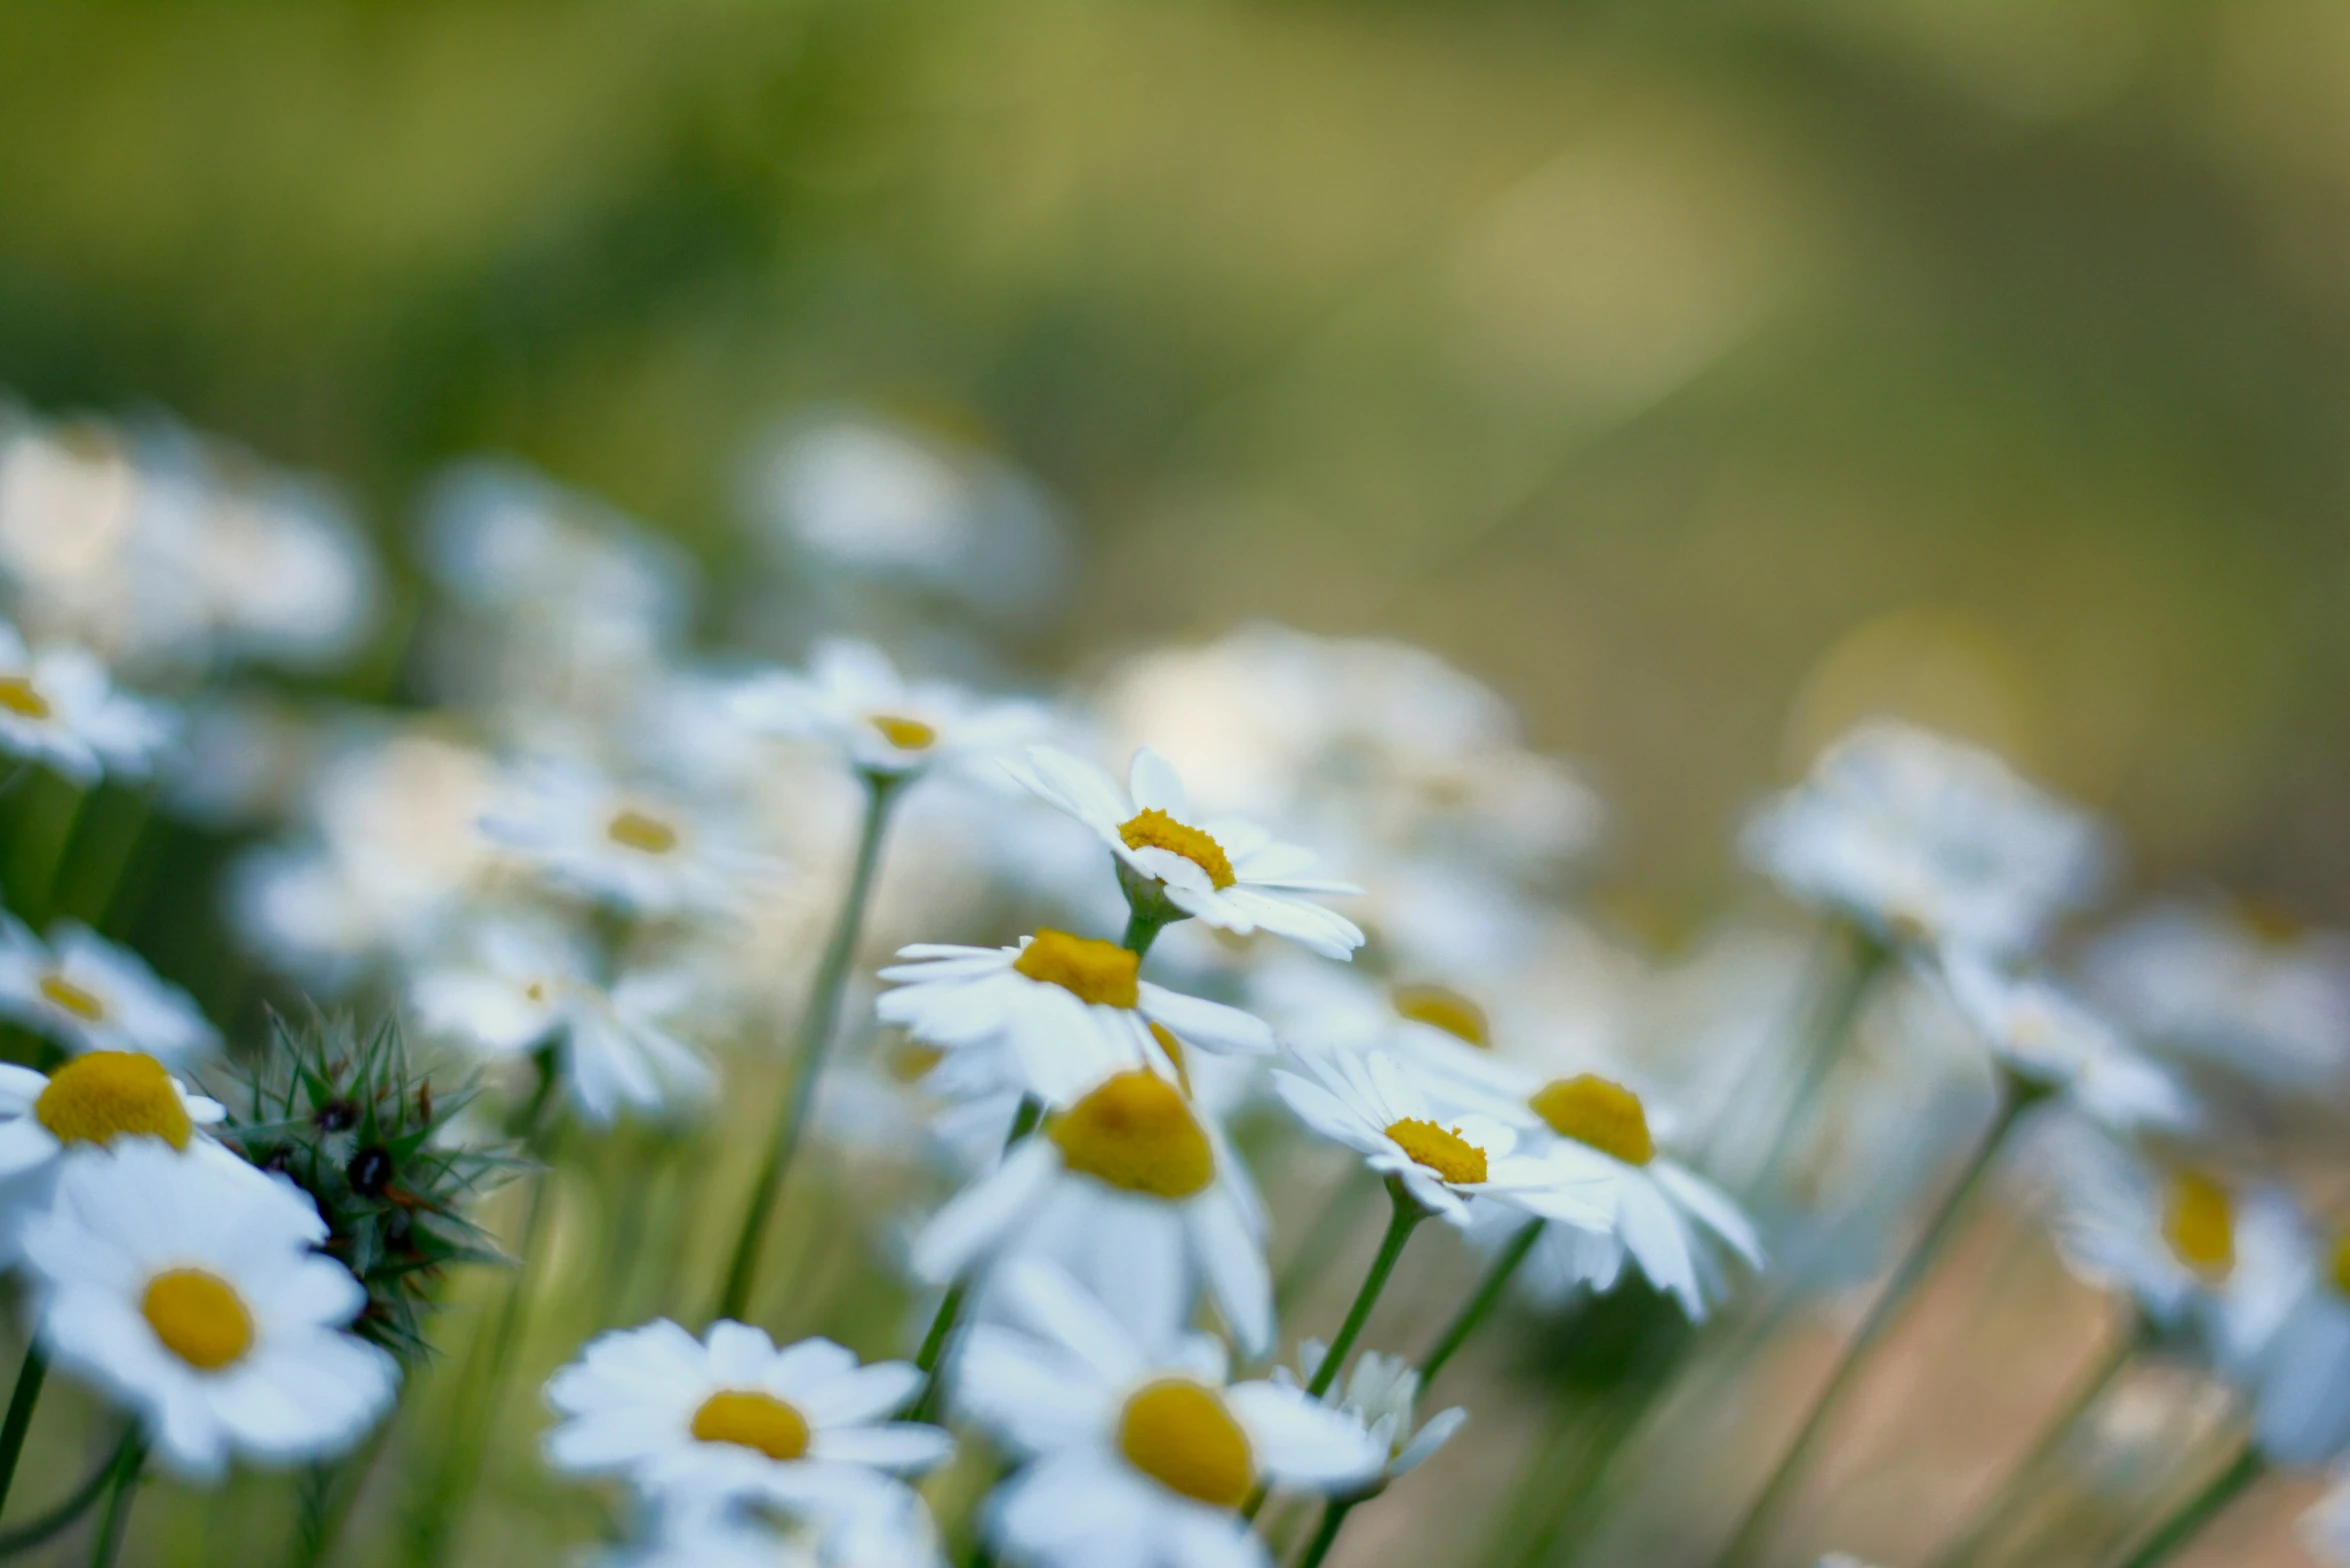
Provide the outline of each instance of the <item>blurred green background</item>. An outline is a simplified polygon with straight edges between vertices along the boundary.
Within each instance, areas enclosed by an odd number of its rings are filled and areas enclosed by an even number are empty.
[[[847,398],[979,436],[1065,496],[1086,538],[1082,601],[1032,652],[1066,668],[1252,615],[1425,640],[1518,698],[1537,741],[1584,758],[1621,813],[1608,878],[1670,916],[1700,909],[1728,884],[1733,813],[1852,711],[1889,702],[1991,739],[2124,821],[2145,883],[2217,878],[2321,916],[2350,917],[2350,728],[2337,721],[2350,664],[2350,9],[2329,0],[1682,0],[1549,5],[640,0],[564,6],[10,7],[0,21],[0,382],[47,412],[164,406],[271,458],[339,476],[386,535],[404,531],[422,478],[449,456],[511,451],[724,559],[745,445],[781,413]]]

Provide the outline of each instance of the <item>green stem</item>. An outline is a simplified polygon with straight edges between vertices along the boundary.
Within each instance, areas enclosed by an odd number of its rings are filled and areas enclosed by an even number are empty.
[[[875,880],[890,810],[902,781],[877,774],[866,774],[867,802],[850,881],[818,968],[793,1055],[794,1076],[739,1231],[714,1316],[740,1320],[747,1311],[770,1218],[805,1128],[833,1036],[851,962],[855,955]]]
[[[144,1443],[133,1442],[125,1447],[117,1462],[106,1504],[93,1544],[89,1568],[111,1568],[120,1547],[145,1459]]]
[[[2128,1560],[2122,1568],[2159,1568],[2265,1472],[2265,1464],[2256,1449],[2248,1444],[2227,1467],[2170,1515]]]
[[[1146,955],[1160,933],[1173,919],[1130,906],[1129,918],[1119,944],[1140,956]]]
[[[1853,922],[1840,919],[1830,925],[1828,940],[1836,944],[1832,973],[1816,996],[1816,1005],[1806,1023],[1795,1085],[1779,1110],[1776,1129],[1749,1181],[1741,1184],[1752,1191],[1767,1194],[1812,1122],[1812,1103],[1846,1051],[1866,999],[1892,955],[1887,945]]]
[[[1374,1261],[1348,1313],[1308,1387],[1308,1396],[1318,1401],[1332,1385],[1377,1302],[1415,1227],[1430,1214],[1395,1178],[1387,1181],[1393,1205],[1390,1222]]]
[[[926,1419],[936,1411],[940,1389],[939,1368],[943,1353],[965,1305],[969,1287],[968,1279],[957,1279],[945,1295],[917,1355],[916,1365],[926,1379],[915,1401],[908,1408],[907,1419]],[[1028,1138],[1041,1123],[1045,1107],[1041,1098],[1026,1094],[1019,1104],[1004,1147],[1006,1154]]]
[[[1326,1504],[1319,1526],[1296,1564],[1296,1568],[1319,1568],[1338,1536],[1349,1514],[1360,1499],[1332,1499]]]
[[[1924,1231],[1877,1296],[1760,1493],[1756,1497],[1715,1562],[1715,1568],[1743,1568],[1752,1563],[1804,1475],[1815,1452],[1876,1349],[1958,1229],[1958,1223],[1984,1183],[2020,1114],[2038,1096],[2019,1082],[2003,1074],[2000,1107],[1960,1175],[1932,1215]]]
[[[1541,1237],[1545,1222],[1535,1218],[1520,1228],[1491,1263],[1477,1289],[1423,1358],[1420,1369],[1420,1385],[1423,1391],[1433,1384],[1440,1371],[1494,1307],[1511,1279]]]
[[[126,1431],[117,1446],[83,1484],[65,1499],[31,1521],[0,1533],[0,1557],[15,1555],[43,1544],[79,1519],[105,1492],[125,1458],[127,1451],[140,1441],[137,1427]]]
[[[4,1419],[0,1424],[0,1507],[5,1504],[47,1371],[47,1359],[37,1340],[28,1344]]]

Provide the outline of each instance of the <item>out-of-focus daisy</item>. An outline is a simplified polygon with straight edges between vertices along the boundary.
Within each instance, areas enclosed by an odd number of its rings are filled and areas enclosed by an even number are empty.
[[[1213,1119],[1199,1115],[1175,1084],[1137,1068],[1102,1081],[939,1211],[915,1242],[912,1263],[918,1276],[942,1285],[998,1251],[1041,1252],[1077,1271],[1131,1323],[1175,1325],[1187,1316],[1202,1281],[1241,1345],[1254,1354],[1270,1348],[1273,1336],[1272,1292],[1261,1239],[1265,1220],[1244,1168]]]
[[[1356,1419],[1387,1457],[1379,1473],[1360,1486],[1357,1496],[1377,1492],[1436,1453],[1469,1418],[1466,1409],[1451,1407],[1419,1424],[1415,1419],[1421,1379],[1417,1370],[1406,1359],[1369,1350],[1357,1356],[1345,1377],[1334,1382],[1322,1397],[1324,1403]],[[1298,1370],[1294,1375],[1286,1366],[1275,1366],[1271,1378],[1282,1385],[1302,1388],[1312,1383],[1328,1350],[1320,1340],[1308,1339],[1300,1345]]]
[[[1363,966],[1337,967],[1301,954],[1250,966],[1247,995],[1278,1025],[1283,1039],[1302,1049],[1362,1053],[1377,1050],[1394,1055],[1431,1082],[1510,1096],[1520,1072],[1497,1050],[1495,1022],[1481,997],[1447,984],[1380,977]]]
[[[1001,950],[924,943],[900,950],[903,963],[881,970],[881,979],[899,983],[875,1004],[882,1021],[905,1027],[916,1039],[951,1050],[999,1044],[1009,1053],[1030,1092],[1062,1106],[1115,1073],[1144,1066],[1175,1076],[1169,1040],[1217,1053],[1266,1053],[1275,1046],[1271,1029],[1248,1013],[1139,980],[1140,956],[1117,944],[1047,928]]]
[[[1400,1184],[1423,1208],[1463,1227],[1470,1221],[1469,1200],[1482,1197],[1567,1226],[1603,1232],[1613,1223],[1614,1183],[1605,1176],[1570,1167],[1555,1159],[1520,1156],[1516,1131],[1505,1122],[1483,1113],[1456,1114],[1437,1105],[1424,1080],[1390,1055],[1311,1051],[1296,1055],[1312,1077],[1277,1069],[1273,1075],[1278,1093],[1311,1129],[1361,1153],[1370,1169]]]
[[[584,767],[544,759],[518,773],[506,802],[483,821],[484,830],[568,891],[636,913],[655,916],[725,912],[740,907],[750,881],[773,868],[735,845],[723,824],[677,800],[619,785]]]
[[[136,954],[109,942],[74,921],[59,921],[45,944],[13,917],[0,916],[0,1013],[77,1051],[136,1051],[182,1067],[219,1049],[220,1035],[185,991],[160,980]]]
[[[1044,709],[1028,701],[986,701],[945,682],[905,680],[881,649],[859,641],[826,641],[812,652],[806,671],[772,671],[746,680],[734,693],[731,708],[737,721],[766,734],[823,741],[838,748],[860,771],[895,777],[999,755],[1036,737],[1048,723]]]
[[[1804,783],[1767,804],[1746,827],[1746,857],[1799,899],[1837,909],[1888,939],[1957,945],[2003,957],[2031,949],[2054,917],[2086,900],[2098,881],[2105,856],[2103,835],[2094,819],[2029,784],[1989,752],[1905,723],[1877,718],[1855,728],[1823,752]]]
[[[144,778],[174,734],[174,719],[165,707],[115,690],[107,667],[92,653],[66,644],[31,650],[15,627],[0,621],[0,750],[43,763],[83,788],[107,774]]]
[[[26,1222],[22,1246],[40,1297],[38,1335],[57,1365],[97,1384],[140,1416],[153,1449],[168,1468],[196,1479],[214,1479],[235,1455],[277,1465],[330,1457],[351,1448],[392,1404],[399,1373],[391,1355],[344,1330],[366,1305],[366,1291],[345,1268],[314,1250],[327,1236],[313,1202],[289,1182],[231,1161],[188,1160],[155,1139],[128,1139],[101,1154],[65,1163],[50,1207]]]
[[[706,1095],[713,1080],[708,1063],[676,1034],[675,1021],[694,1004],[694,982],[684,970],[663,969],[627,973],[608,986],[599,980],[585,944],[551,925],[511,920],[487,922],[475,932],[468,957],[422,971],[413,983],[412,998],[423,1028],[462,1041],[491,1056],[512,1056],[542,1044],[557,1044],[565,1083],[582,1116],[606,1126],[626,1107],[650,1114]]]
[[[1953,950],[1944,954],[1939,970],[1961,1012],[1986,1043],[2003,1069],[2039,1091],[2060,1093],[2091,1118],[2118,1131],[2188,1128],[2197,1120],[2197,1109],[2185,1088],[2170,1071],[2139,1053],[2120,1031],[2063,988],[2042,978],[2012,974],[1993,961]]]
[[[779,1349],[763,1330],[727,1319],[714,1323],[700,1341],[670,1320],[658,1320],[642,1327],[603,1334],[549,1381],[545,1397],[562,1418],[545,1440],[549,1461],[570,1474],[622,1477],[649,1497],[697,1503],[756,1500],[797,1514],[827,1517],[870,1505],[895,1476],[928,1470],[952,1453],[953,1440],[939,1427],[888,1419],[916,1392],[923,1375],[909,1363],[859,1364],[853,1353],[825,1339],[807,1339]]]
[[[1334,958],[1347,959],[1364,940],[1358,926],[1315,900],[1357,894],[1354,885],[1308,877],[1314,858],[1304,848],[1275,841],[1265,829],[1237,817],[1201,818],[1193,812],[1180,777],[1164,760],[1148,748],[1136,753],[1125,790],[1094,765],[1054,748],[1035,745],[1011,771],[1026,786],[1094,830],[1117,859],[1129,888],[1153,891],[1182,915],[1243,936],[1261,928]]]
[[[2350,1449],[2350,1233],[2336,1235],[2320,1253],[2313,1278],[2250,1368],[2249,1385],[2253,1409],[2253,1436],[2262,1454],[2273,1463],[2304,1468],[2323,1464]]]
[[[1000,1554],[1044,1568],[1259,1568],[1268,1561],[1263,1544],[1237,1512],[1260,1485],[1342,1494],[1360,1489],[1378,1476],[1388,1453],[1355,1419],[1274,1381],[1229,1384],[1226,1350],[1216,1339],[1194,1334],[1155,1344],[1137,1337],[1123,1321],[1061,1271],[1033,1261],[1008,1268],[1001,1295],[1012,1323],[976,1326],[958,1363],[955,1395],[961,1408],[1030,1462],[990,1502],[983,1526]]]
[[[62,1157],[68,1150],[111,1147],[119,1139],[152,1139],[175,1151],[188,1151],[197,1141],[198,1129],[221,1123],[226,1111],[217,1101],[190,1093],[155,1057],[133,1052],[96,1051],[78,1057],[47,1076],[28,1068],[0,1063],[0,1264],[12,1256],[16,1221],[45,1202]],[[216,1150],[223,1159],[236,1159],[225,1151]]]

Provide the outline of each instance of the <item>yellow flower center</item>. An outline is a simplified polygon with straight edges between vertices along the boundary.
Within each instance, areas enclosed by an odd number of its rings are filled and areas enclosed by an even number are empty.
[[[1482,1008],[1460,992],[1437,985],[1408,985],[1396,987],[1392,998],[1394,1009],[1400,1017],[1440,1029],[1476,1047],[1487,1048],[1491,1043],[1488,1021]]]
[[[1127,1399],[1118,1421],[1119,1450],[1134,1467],[1170,1490],[1211,1507],[1237,1510],[1254,1490],[1255,1468],[1249,1440],[1215,1391],[1185,1378],[1166,1378],[1149,1383]]]
[[[2350,1295],[2350,1233],[2344,1233],[2336,1239],[2331,1258],[2331,1276],[2336,1289],[2345,1295]]]
[[[1528,1104],[1552,1130],[1632,1165],[1646,1165],[1656,1152],[1642,1102],[1634,1092],[1600,1076],[1585,1074],[1549,1083],[1532,1097]]]
[[[159,1137],[176,1149],[185,1150],[192,1136],[192,1122],[178,1092],[160,1061],[138,1053],[102,1051],[89,1053],[61,1067],[35,1100],[34,1117],[59,1143],[106,1145],[119,1136],[140,1135]]]
[[[1129,849],[1156,848],[1169,851],[1191,861],[1209,876],[1212,886],[1219,890],[1232,886],[1236,880],[1229,859],[1221,845],[1208,833],[1175,819],[1154,807],[1143,811],[1120,826],[1120,837]]]
[[[927,1076],[945,1058],[943,1049],[910,1040],[900,1040],[886,1053],[885,1064],[887,1073],[896,1083],[915,1084]]]
[[[936,742],[937,732],[933,726],[915,719],[887,714],[875,714],[868,717],[868,722],[893,746],[901,750],[912,751],[926,750]]]
[[[2227,1278],[2234,1266],[2233,1204],[2227,1189],[2205,1174],[2191,1170],[2179,1172],[2171,1181],[2162,1223],[2163,1234],[2177,1259],[2195,1274],[2214,1284]]]
[[[87,1022],[98,1023],[106,1018],[106,1009],[99,997],[67,980],[62,974],[51,974],[40,980],[39,989],[44,997],[57,1007]]]
[[[1477,1185],[1487,1181],[1488,1168],[1486,1152],[1466,1140],[1457,1129],[1447,1129],[1428,1119],[1409,1118],[1390,1124],[1384,1132],[1416,1163],[1437,1173],[1445,1182],[1457,1185]]]
[[[1139,955],[1112,942],[1076,936],[1053,928],[1041,928],[1013,964],[1014,970],[1032,980],[1058,985],[1088,1003],[1130,1009],[1139,1003]]]
[[[157,1274],[147,1283],[140,1311],[162,1344],[182,1361],[202,1371],[218,1371],[244,1358],[255,1338],[253,1317],[232,1285],[202,1268],[177,1268]]]
[[[0,677],[0,708],[19,717],[37,721],[52,717],[53,708],[47,699],[23,676]]]
[[[1110,1078],[1053,1121],[1048,1134],[1060,1150],[1066,1166],[1119,1189],[1169,1200],[1187,1199],[1206,1188],[1214,1178],[1214,1156],[1209,1141],[1176,1089],[1147,1071],[1131,1071]]]
[[[669,823],[634,808],[627,808],[616,813],[607,824],[606,835],[616,845],[649,855],[665,855],[675,850],[681,838],[677,829]]]
[[[810,1442],[810,1427],[805,1417],[793,1405],[760,1391],[722,1390],[711,1395],[697,1408],[691,1424],[691,1435],[700,1442],[731,1444],[750,1449],[778,1461],[794,1461],[806,1456]]]

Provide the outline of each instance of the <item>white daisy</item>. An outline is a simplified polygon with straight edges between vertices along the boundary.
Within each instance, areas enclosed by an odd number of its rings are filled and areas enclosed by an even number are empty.
[[[154,1450],[167,1467],[190,1478],[215,1479],[234,1455],[276,1465],[331,1457],[351,1448],[391,1406],[399,1378],[391,1355],[343,1330],[366,1306],[366,1291],[346,1268],[315,1251],[327,1229],[310,1199],[288,1181],[227,1160],[185,1159],[162,1142],[138,1137],[63,1165],[51,1207],[26,1223],[22,1245],[40,1296],[38,1335],[56,1364],[99,1385],[141,1417]]]
[[[2170,1071],[2142,1055],[2116,1028],[2060,986],[2041,978],[2012,974],[1995,963],[1962,951],[1945,951],[1938,968],[1962,1014],[1984,1040],[2003,1069],[2040,1091],[2061,1093],[2094,1120],[2117,1131],[2188,1128],[2197,1121],[2197,1110],[2186,1089]]]
[[[1112,1074],[1144,1066],[1172,1075],[1170,1052],[1154,1030],[1214,1053],[1267,1053],[1275,1047],[1271,1029],[1251,1014],[1138,980],[1140,955],[1117,944],[1047,928],[1001,950],[924,943],[900,950],[904,963],[881,970],[881,979],[900,983],[875,1004],[881,1021],[905,1027],[916,1039],[954,1051],[998,1044],[1008,1052],[1028,1090],[1054,1104],[1065,1105]]]
[[[2249,1370],[2253,1436],[2262,1454],[2276,1464],[2304,1468],[2321,1464],[2350,1450],[2350,1234],[2342,1234],[2321,1252],[2314,1276]]]
[[[543,1044],[555,1043],[568,1091],[584,1118],[608,1126],[625,1107],[649,1114],[706,1096],[714,1080],[708,1063],[676,1034],[675,1020],[695,1003],[692,976],[675,968],[627,973],[608,986],[596,977],[594,962],[583,941],[551,925],[509,920],[485,922],[475,933],[467,959],[421,972],[412,986],[420,1026],[497,1058],[516,1055]]]
[[[143,779],[173,735],[175,723],[168,709],[115,690],[105,664],[88,651],[69,645],[54,645],[33,651],[14,626],[0,621],[0,749],[45,764],[85,789],[107,773]]]
[[[197,1150],[237,1163],[237,1157],[200,1135],[200,1129],[221,1123],[226,1111],[218,1102],[189,1092],[156,1058],[139,1053],[96,1051],[77,1057],[48,1076],[26,1067],[0,1064],[0,1267],[14,1260],[21,1223],[47,1203],[68,1151],[107,1148],[120,1139],[155,1139],[176,1151]]]
[[[47,945],[15,919],[0,915],[0,1013],[55,1040],[74,1052],[136,1050],[181,1068],[220,1049],[220,1036],[185,990],[161,981],[135,953],[109,942],[74,921],[53,924]]]
[[[748,679],[734,691],[730,707],[736,719],[752,729],[776,736],[820,740],[838,748],[858,770],[898,778],[937,767],[964,766],[1008,751],[1042,733],[1049,719],[1034,702],[984,700],[946,682],[905,680],[882,651],[864,641],[828,640],[813,650],[806,672],[775,670]]]
[[[1025,786],[1096,831],[1122,867],[1122,880],[1155,894],[1182,914],[1241,935],[1261,929],[1287,937],[1331,958],[1347,959],[1365,938],[1355,923],[1314,901],[1318,897],[1356,895],[1361,890],[1349,884],[1309,878],[1313,855],[1300,847],[1275,841],[1266,830],[1241,818],[1196,818],[1178,774],[1158,754],[1146,748],[1135,755],[1126,791],[1094,765],[1054,748],[1034,745],[1011,771]]]
[[[1213,1119],[1200,1114],[1167,1079],[1136,1068],[1104,1079],[941,1209],[913,1244],[912,1264],[917,1275],[936,1285],[960,1277],[981,1259],[1009,1250],[1041,1254],[1082,1273],[1088,1284],[1132,1323],[1174,1325],[1186,1318],[1203,1283],[1237,1339],[1252,1355],[1270,1349],[1273,1336],[1272,1290],[1262,1245],[1264,1214],[1243,1166]]]
[[[1362,1495],[1380,1490],[1436,1453],[1469,1418],[1466,1410],[1455,1406],[1439,1413],[1423,1424],[1416,1421],[1416,1407],[1421,1385],[1420,1373],[1404,1358],[1367,1350],[1357,1355],[1351,1368],[1326,1391],[1321,1402],[1355,1419],[1386,1458],[1382,1469],[1359,1488]],[[1310,1338],[1300,1345],[1298,1372],[1281,1365],[1272,1370],[1273,1381],[1301,1389],[1311,1384],[1328,1352],[1325,1343]]]
[[[1032,1261],[1007,1269],[1002,1294],[1012,1325],[980,1324],[959,1360],[955,1392],[959,1407],[1030,1462],[990,1500],[983,1527],[1002,1555],[1043,1568],[1260,1568],[1269,1561],[1262,1543],[1237,1511],[1261,1485],[1340,1493],[1357,1490],[1378,1474],[1387,1455],[1356,1421],[1291,1387],[1265,1380],[1230,1385],[1223,1344],[1196,1333],[1157,1343],[1142,1339],[1065,1273]]]
[[[505,803],[482,821],[483,831],[533,865],[558,887],[633,913],[662,916],[732,912],[742,906],[749,884],[773,867],[736,846],[725,825],[679,801],[647,791],[626,788],[582,766],[545,758],[517,772]]]
[[[701,1340],[666,1319],[600,1336],[546,1384],[547,1401],[563,1419],[545,1439],[549,1463],[574,1475],[621,1477],[649,1498],[685,1504],[759,1503],[818,1520],[847,1516],[896,1485],[893,1477],[928,1470],[950,1456],[954,1440],[938,1427],[887,1419],[918,1389],[923,1375],[908,1362],[860,1365],[852,1353],[826,1339],[807,1339],[779,1349],[763,1330],[731,1320],[714,1322]]]
[[[1605,1177],[1549,1159],[1518,1155],[1516,1130],[1490,1114],[1454,1114],[1435,1105],[1425,1080],[1391,1055],[1314,1051],[1295,1054],[1313,1077],[1276,1069],[1275,1087],[1291,1109],[1315,1131],[1361,1153],[1370,1169],[1400,1184],[1425,1209],[1460,1227],[1469,1224],[1471,1198],[1485,1197],[1563,1225],[1602,1232],[1613,1222],[1613,1184]]]

